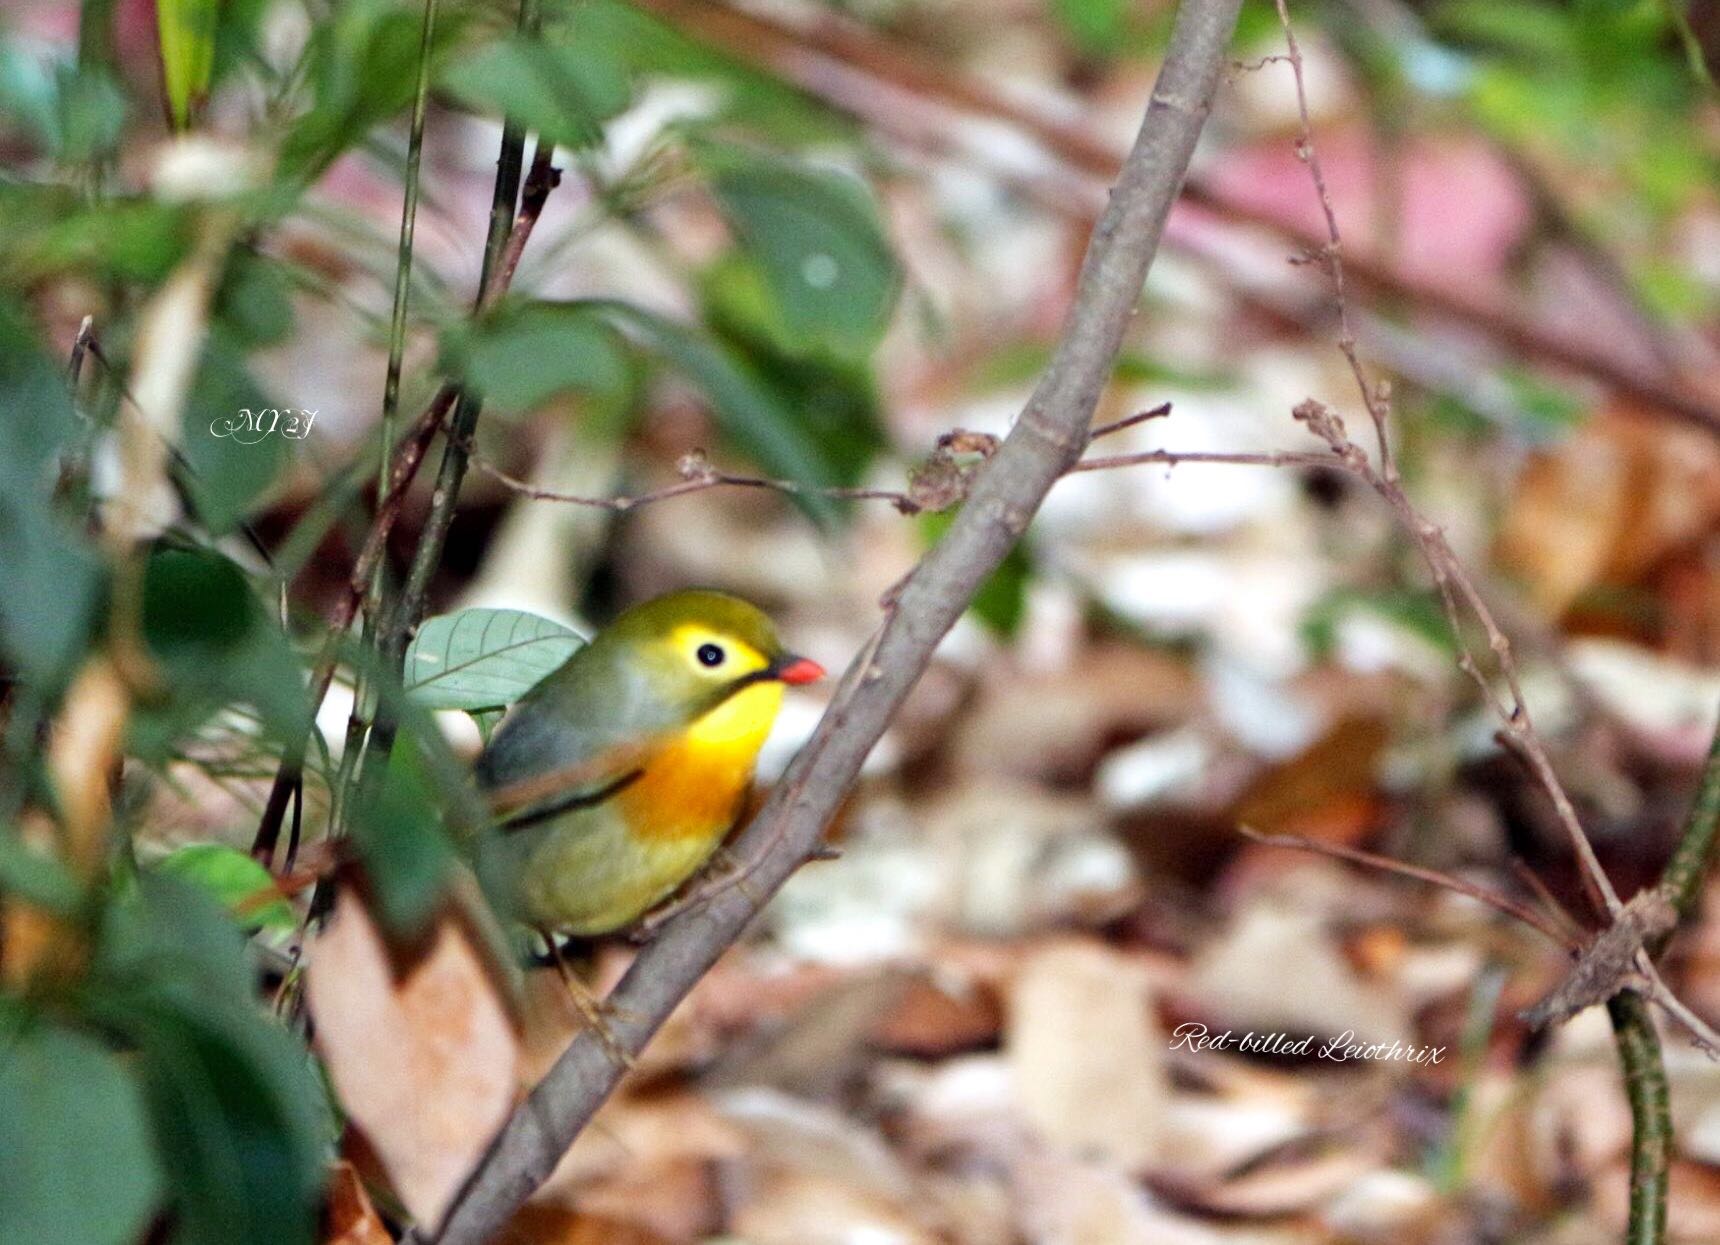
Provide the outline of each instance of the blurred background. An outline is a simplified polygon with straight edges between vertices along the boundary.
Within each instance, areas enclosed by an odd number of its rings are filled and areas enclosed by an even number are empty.
[[[7,0],[0,29],[0,644],[6,678],[0,859],[0,1241],[378,1242],[443,1200],[519,1090],[540,1075],[578,1025],[552,971],[502,987],[443,916],[461,774],[501,706],[343,659],[320,709],[304,696],[374,522],[379,462],[450,379],[485,398],[426,601],[433,622],[492,609],[560,653],[630,603],[683,586],[723,587],[765,606],[793,648],[841,671],[881,621],[880,604],[949,520],[843,491],[922,489],[940,435],[1007,432],[1055,346],[1088,234],[1148,98],[1174,8],[1161,0],[547,0],[529,38],[501,0],[442,0],[427,57],[409,0]],[[1631,1116],[1604,1012],[1537,1034],[1518,1018],[1569,966],[1559,947],[1453,893],[1243,838],[1241,826],[1387,854],[1539,903],[1520,866],[1580,913],[1576,871],[1548,801],[1501,746],[1410,534],[1372,490],[1340,473],[1246,465],[1157,464],[1068,476],[938,653],[829,834],[841,857],[804,867],[680,1010],[506,1239],[536,1243],[823,1245],[1617,1241],[1625,1224]],[[1294,4],[1313,129],[1348,261],[1348,323],[1370,375],[1390,383],[1393,445],[1409,496],[1445,533],[1514,643],[1530,707],[1600,857],[1626,896],[1657,879],[1688,809],[1720,706],[1720,6],[1708,0],[1325,0]],[[1291,408],[1314,395],[1366,429],[1325,265],[1326,219],[1302,158],[1296,91],[1274,8],[1247,0],[1225,80],[1097,420],[1172,407],[1099,443],[1104,453],[1319,450]],[[1720,1240],[1720,1068],[1667,1033],[1675,1138],[1669,1241]],[[504,297],[474,316],[505,113],[557,151],[561,169]],[[386,942],[349,936],[306,1012],[303,947],[332,828],[353,835]],[[363,723],[381,707],[430,763],[384,808],[348,801]],[[375,591],[396,591],[432,524],[443,439],[396,505]],[[1698,1013],[1720,1020],[1720,925],[1698,916],[1675,942],[1666,973]],[[422,65],[429,80],[405,321],[392,331],[413,97]],[[270,873],[250,853],[280,767],[317,721]],[[767,785],[816,724],[828,687],[794,691],[760,773]],[[1314,1037],[1299,1053],[1196,1049],[1199,1030]],[[798,488],[702,487],[639,505],[591,505],[703,479],[709,469]],[[402,353],[397,415],[382,421],[390,345]],[[598,948],[598,980],[618,978],[631,947]],[[1340,1061],[1331,1040],[1398,1052]]]

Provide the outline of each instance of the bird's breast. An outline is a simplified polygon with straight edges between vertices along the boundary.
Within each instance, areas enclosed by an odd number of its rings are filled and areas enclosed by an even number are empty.
[[[783,695],[782,685],[772,682],[746,687],[697,720],[644,763],[643,775],[618,795],[620,809],[631,832],[647,840],[720,835],[729,829],[752,777],[759,752],[775,720]]]

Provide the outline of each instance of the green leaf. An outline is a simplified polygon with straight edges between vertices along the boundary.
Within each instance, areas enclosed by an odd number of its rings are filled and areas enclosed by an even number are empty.
[[[81,1245],[121,1245],[141,1239],[159,1195],[160,1177],[138,1088],[114,1055],[89,1038],[57,1027],[33,1023],[0,1043],[0,1202],[0,1242],[77,1242]]]
[[[1052,11],[1082,51],[1091,54],[1115,53],[1125,41],[1128,31],[1128,23],[1134,8],[1130,0],[1052,0]]]
[[[11,828],[0,825],[0,895],[14,894],[57,915],[67,915],[76,911],[82,901],[82,890],[75,878],[59,860],[34,850]]]
[[[172,123],[179,131],[188,127],[193,112],[199,108],[208,91],[213,74],[216,37],[221,0],[155,0],[164,93]]]
[[[424,708],[475,711],[504,708],[516,702],[532,687],[565,662],[584,642],[575,632],[547,618],[519,610],[474,608],[426,619],[407,651],[404,676],[408,694]]]
[[[450,65],[442,75],[443,85],[472,106],[516,120],[557,145],[580,149],[595,145],[602,137],[602,123],[626,108],[630,94],[627,78],[618,65],[596,48],[581,45],[563,46],[512,35]]]
[[[292,454],[301,450],[303,442],[282,434],[280,421],[260,425],[275,430],[263,436],[233,435],[241,411],[264,412],[278,409],[251,377],[240,342],[232,330],[219,327],[210,334],[184,414],[182,448],[185,469],[183,480],[203,528],[218,536],[231,531],[263,502]]]
[[[268,870],[258,861],[246,853],[224,844],[201,843],[183,846],[152,866],[155,872],[187,881],[216,900],[246,928],[294,929],[297,922],[292,906],[280,895]]]
[[[332,19],[316,24],[306,55],[313,102],[309,110],[295,120],[282,145],[277,180],[302,184],[310,180],[344,150],[364,140],[371,128],[405,108],[415,93],[422,36],[421,5],[403,6],[392,0],[344,0],[332,10]],[[438,58],[458,40],[472,12],[444,5],[437,20],[433,58]]]
[[[138,1058],[158,1147],[170,1179],[168,1198],[174,1220],[174,1245],[309,1245],[314,1236],[330,1123],[321,1107],[325,1096],[302,1047],[282,1029],[250,1007],[225,1004],[184,1007],[173,1001],[147,1000],[135,1006],[126,1027],[138,1047]]]
[[[117,144],[125,117],[125,98],[109,73],[100,68],[51,61],[12,42],[0,42],[0,117],[14,118],[49,155],[66,164],[91,160],[111,151]]]
[[[47,493],[56,456],[75,438],[77,427],[62,375],[38,348],[32,334],[10,306],[0,301],[0,583],[9,586],[0,596],[0,654],[28,678],[49,685],[62,681],[87,646],[102,581],[101,563],[71,525],[52,511]]]
[[[162,547],[152,553],[144,574],[141,628],[149,654],[163,666],[168,692],[161,702],[141,704],[129,726],[131,746],[147,759],[163,757],[174,741],[194,729],[218,709],[241,703],[253,707],[274,737],[281,738],[304,728],[308,715],[301,665],[240,569],[232,560],[209,550]]]
[[[1022,542],[1017,541],[995,571],[981,584],[968,606],[975,616],[992,631],[1006,638],[1014,636],[1025,616],[1027,591],[1032,575],[1032,562]],[[921,519],[922,530],[929,544],[937,542],[948,529],[955,516],[954,511],[924,514]]]
[[[246,934],[213,896],[192,882],[167,873],[146,870],[136,875],[136,884],[105,907],[97,955],[90,971],[94,995],[124,1010],[125,1000],[144,993],[153,998],[173,998],[190,1007],[223,1003],[249,1007],[258,975],[246,949]]]
[[[711,179],[713,190],[741,245],[758,264],[778,305],[779,319],[804,351],[829,353],[846,360],[864,357],[875,347],[889,320],[900,285],[899,271],[865,186],[851,177],[740,148],[699,143],[693,153]]]
[[[615,401],[630,387],[631,375],[613,328],[586,305],[543,302],[511,304],[470,329],[454,328],[444,340],[444,368],[463,377],[491,405],[512,413],[531,410],[559,392],[575,389]]]
[[[764,377],[717,342],[685,326],[627,303],[601,303],[610,317],[633,331],[644,344],[700,388],[711,402],[715,423],[765,473],[816,487],[842,484],[841,475],[815,434]],[[834,521],[840,512],[831,499],[803,492],[795,500],[821,521]]]
[[[403,734],[390,758],[388,773],[379,796],[356,809],[352,836],[378,901],[377,910],[390,934],[409,939],[423,930],[442,899],[457,854],[442,828],[443,821],[421,751]]]
[[[731,253],[705,269],[700,282],[702,312],[713,337],[758,376],[769,378],[770,387],[823,457],[833,479],[843,485],[858,485],[878,453],[888,446],[872,372],[867,362],[842,360],[823,352],[809,354],[786,340],[776,306],[757,265],[739,253]]]

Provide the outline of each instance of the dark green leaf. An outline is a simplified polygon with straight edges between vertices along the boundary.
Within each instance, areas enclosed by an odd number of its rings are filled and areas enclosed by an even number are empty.
[[[75,419],[60,370],[42,353],[21,319],[6,305],[0,303],[0,582],[11,586],[0,598],[0,654],[29,678],[48,684],[61,681],[87,645],[101,583],[101,567],[93,552],[49,504],[56,456],[76,435]]]
[[[492,405],[506,411],[527,411],[562,391],[577,390],[615,400],[628,389],[631,377],[613,328],[587,306],[577,304],[527,303],[511,306],[471,328],[451,331],[444,343],[445,368],[460,375]]]
[[[778,307],[780,324],[803,351],[826,352],[845,359],[862,358],[872,350],[888,323],[900,283],[899,272],[865,187],[850,177],[739,148],[701,143],[694,150],[740,243],[759,265]]]
[[[628,103],[629,85],[619,66],[594,47],[558,45],[511,35],[451,64],[442,75],[443,85],[470,104],[497,115],[514,118],[555,144],[577,149],[593,146],[602,137],[602,123],[622,111]]]
[[[126,1245],[141,1238],[157,1201],[161,1182],[138,1089],[115,1056],[86,1036],[48,1025],[30,1024],[0,1044],[0,1242],[76,1242],[80,1245]]]
[[[815,486],[840,484],[840,474],[825,454],[815,434],[762,376],[713,340],[661,316],[627,304],[602,304],[614,319],[635,332],[646,346],[693,382],[709,398],[716,424],[754,462],[768,474]],[[802,494],[797,497],[813,515],[830,522],[839,514],[833,502],[814,494]]]
[[[394,936],[411,937],[422,931],[442,899],[456,857],[452,845],[441,828],[444,821],[421,751],[404,738],[396,744],[380,794],[373,801],[357,808],[352,835],[373,888],[384,925]]]
[[[76,880],[60,861],[28,846],[14,830],[0,824],[0,894],[11,893],[56,914],[65,915],[76,911],[82,899],[82,891]]]
[[[160,548],[150,557],[143,584],[143,635],[151,656],[163,666],[168,695],[162,702],[141,704],[130,725],[132,747],[147,758],[161,758],[176,739],[192,730],[218,709],[236,704],[251,705],[277,739],[303,728],[308,715],[301,665],[236,564],[211,550]]]
[[[561,624],[534,614],[515,610],[475,608],[426,619],[407,651],[404,675],[408,694],[426,709],[475,711],[508,707],[564,662],[581,646],[582,638]]]
[[[138,1060],[157,1143],[169,1178],[168,1199],[173,1218],[175,1245],[308,1245],[313,1239],[329,1131],[322,1090],[302,1047],[270,1020],[248,1006],[224,1003],[182,1007],[177,1000],[145,1000],[134,1007],[125,1024],[139,1049]]]
[[[217,535],[232,531],[245,516],[258,508],[293,453],[302,451],[303,441],[282,434],[294,412],[283,411],[263,393],[248,371],[240,344],[229,331],[222,329],[210,334],[184,416],[182,452],[186,468],[183,479],[202,527]],[[243,411],[254,412],[258,421],[253,435],[239,429]],[[280,411],[279,419],[267,413]]]

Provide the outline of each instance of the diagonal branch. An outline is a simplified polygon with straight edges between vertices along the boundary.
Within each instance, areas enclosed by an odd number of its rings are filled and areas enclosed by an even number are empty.
[[[849,669],[818,729],[733,849],[753,884],[716,895],[703,907],[679,915],[643,950],[615,992],[612,1032],[627,1051],[636,1053],[785,880],[817,850],[824,828],[845,797],[868,754],[981,584],[1019,539],[1052,485],[1084,449],[1092,415],[1108,379],[1222,73],[1240,0],[1184,0],[1143,123],[1083,262],[1077,292],[1056,353],[1008,438],[980,470],[968,499],[944,536],[896,593],[876,640]],[[618,1082],[623,1071],[592,1033],[582,1032],[510,1118],[454,1202],[435,1240],[441,1245],[471,1245],[491,1239],[547,1175]]]

